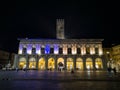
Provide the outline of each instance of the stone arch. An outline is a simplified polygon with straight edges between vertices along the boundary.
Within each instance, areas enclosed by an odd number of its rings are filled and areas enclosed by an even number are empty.
[[[103,69],[103,63],[101,58],[96,58],[95,61],[95,65],[96,69]]]
[[[45,70],[45,59],[44,58],[40,58],[38,62],[38,69],[41,70]]]
[[[49,58],[48,61],[48,69],[53,70],[55,69],[55,62],[54,58]]]
[[[91,58],[87,58],[86,61],[86,69],[88,70],[93,69],[93,60]]]
[[[58,58],[57,61],[57,66],[60,62],[61,63],[64,65],[64,59],[62,58]]]
[[[23,67],[26,66],[27,62],[25,57],[21,57],[19,60],[19,65],[17,66],[21,69],[25,68]]]
[[[29,69],[36,69],[36,59],[33,57],[32,56],[29,60]]]
[[[67,70],[71,70],[74,69],[74,65],[73,60],[72,58],[67,58]]]
[[[79,70],[83,70],[83,59],[81,58],[77,58],[76,61],[76,69]]]

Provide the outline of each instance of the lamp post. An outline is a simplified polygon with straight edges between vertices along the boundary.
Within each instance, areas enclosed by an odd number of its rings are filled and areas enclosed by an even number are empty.
[[[107,61],[111,60],[109,58],[111,57],[109,56],[110,52],[109,51],[105,52],[107,53]]]

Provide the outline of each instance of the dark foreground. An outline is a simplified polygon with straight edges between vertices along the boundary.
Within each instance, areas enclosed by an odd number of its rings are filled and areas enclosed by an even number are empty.
[[[117,75],[115,75],[113,73],[110,75],[106,72],[76,72],[73,74],[70,73],[70,72],[46,71],[18,71],[20,72],[12,71],[0,71],[0,90],[120,90],[120,75],[118,72]]]

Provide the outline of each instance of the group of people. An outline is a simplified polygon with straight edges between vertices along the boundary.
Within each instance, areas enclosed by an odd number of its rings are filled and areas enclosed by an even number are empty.
[[[111,74],[112,70],[115,75],[116,75],[117,71],[116,73],[116,66],[114,62],[110,61],[108,61],[107,66],[109,74]]]
[[[27,71],[26,65],[24,65],[22,69],[23,71]],[[16,69],[17,73],[19,70],[17,67]]]

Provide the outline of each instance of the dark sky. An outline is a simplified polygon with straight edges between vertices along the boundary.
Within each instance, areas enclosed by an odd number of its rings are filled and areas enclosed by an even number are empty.
[[[8,0],[8,3],[7,1],[3,1],[0,9],[1,14],[0,15],[0,49],[8,51],[17,53],[18,47],[18,42],[17,38],[27,38],[25,37],[32,38],[56,38],[56,20],[57,18],[61,18],[65,19],[65,37],[68,38],[85,39],[89,38],[94,39],[100,38],[104,39],[103,44],[104,47],[108,47],[112,44],[119,44],[120,42],[119,26],[118,19],[119,15],[119,11],[117,2],[108,0],[109,1],[103,0],[104,1],[98,0],[94,1],[88,0],[77,0],[80,2],[75,2],[75,0],[71,1],[67,1],[69,2],[60,0],[51,1],[53,0],[44,1],[44,2],[40,0],[37,1],[33,0],[24,1],[18,0]]]

